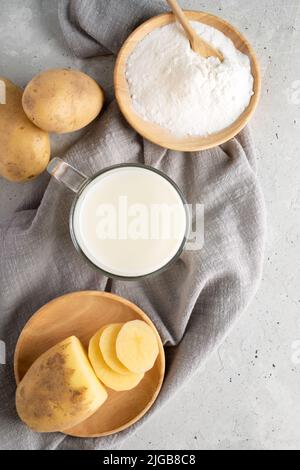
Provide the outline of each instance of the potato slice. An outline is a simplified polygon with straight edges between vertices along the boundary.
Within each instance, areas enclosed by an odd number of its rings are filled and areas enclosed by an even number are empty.
[[[116,353],[116,340],[119,332],[123,325],[123,323],[119,323],[113,324],[107,326],[102,332],[99,343],[101,352],[106,363],[112,370],[122,375],[128,375],[131,371],[128,370],[119,360]]]
[[[159,353],[159,349],[156,334],[153,329],[146,322],[139,320],[126,322],[121,328],[116,341],[116,352],[119,359],[129,370],[135,373],[144,373],[152,368]]]
[[[21,420],[34,430],[40,432],[52,432],[63,431],[76,425],[88,418],[107,400],[107,391],[97,378],[88,360],[86,352],[78,338],[72,336],[53,347],[39,357],[30,368],[18,386],[16,394],[16,407]]]
[[[116,391],[123,391],[132,389],[137,386],[144,377],[144,373],[136,374],[130,372],[126,375],[119,374],[111,369],[106,363],[101,352],[99,344],[100,338],[102,333],[106,327],[103,327],[94,335],[90,341],[89,346],[88,355],[93,368],[98,378],[108,387]]]

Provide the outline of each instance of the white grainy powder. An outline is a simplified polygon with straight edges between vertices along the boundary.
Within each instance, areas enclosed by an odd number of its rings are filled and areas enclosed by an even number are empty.
[[[216,29],[197,22],[192,22],[192,26],[200,36],[222,52],[224,59],[222,63],[216,58],[205,59],[192,51],[189,42],[180,26],[176,23],[165,26],[154,31],[145,37],[137,46],[129,58],[127,63],[126,76],[135,111],[146,120],[155,123],[179,136],[192,135],[203,136],[220,131],[232,124],[242,113],[248,105],[253,94],[253,81],[249,58],[236,49],[232,41]]]

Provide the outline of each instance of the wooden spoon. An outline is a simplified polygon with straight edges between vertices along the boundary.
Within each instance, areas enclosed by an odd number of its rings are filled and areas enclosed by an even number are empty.
[[[167,0],[167,1],[173,12],[176,18],[180,23],[184,29],[187,35],[191,45],[192,50],[205,58],[213,56],[218,58],[222,62],[224,59],[223,55],[216,49],[205,41],[197,34],[191,26],[190,23],[176,0]]]

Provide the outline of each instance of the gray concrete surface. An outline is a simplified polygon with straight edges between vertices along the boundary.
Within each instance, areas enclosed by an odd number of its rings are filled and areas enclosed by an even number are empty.
[[[255,300],[239,324],[201,372],[177,394],[176,398],[164,408],[160,415],[152,418],[125,447],[133,449],[300,449],[300,284],[300,267],[299,258],[300,236],[300,0],[214,0],[207,2],[199,0],[181,1],[185,7],[210,11],[223,17],[239,28],[253,44],[260,59],[263,75],[263,91],[261,103],[252,123],[258,151],[259,174],[267,203],[269,230],[263,282]],[[70,65],[88,71],[103,84],[107,92],[112,93],[112,59],[81,61],[72,57],[66,49],[58,26],[56,0],[0,0],[0,75],[5,75],[22,86],[37,72],[45,68]],[[0,179],[0,216],[3,217],[24,203],[28,191],[32,190],[31,185],[14,185]],[[54,152],[59,153],[79,135],[56,139],[54,143]]]

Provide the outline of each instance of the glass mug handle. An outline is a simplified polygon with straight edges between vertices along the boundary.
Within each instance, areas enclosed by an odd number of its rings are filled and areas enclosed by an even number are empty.
[[[80,172],[72,166],[65,162],[59,158],[52,159],[47,168],[48,173],[54,177],[59,183],[61,183],[75,193],[78,193],[84,183],[85,184],[89,179],[87,176]]]

